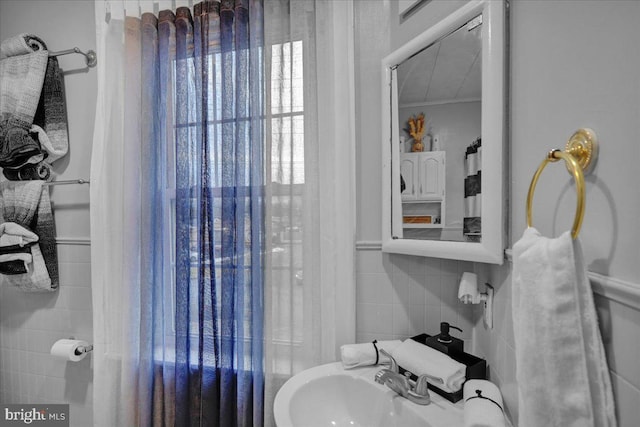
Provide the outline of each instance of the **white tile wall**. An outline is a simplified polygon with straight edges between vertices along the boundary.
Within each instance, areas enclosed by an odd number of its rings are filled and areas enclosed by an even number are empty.
[[[60,290],[50,294],[26,294],[3,286],[0,290],[0,403],[70,403],[70,426],[84,427],[92,425],[92,378],[91,355],[77,364],[54,359],[49,355],[50,347],[58,339],[72,337],[92,341],[92,326],[90,275],[90,247],[86,245],[58,244]],[[44,40],[51,50],[63,50],[77,45],[84,50],[95,49],[94,2],[67,0],[1,0],[0,5],[0,40],[25,32],[36,34]],[[60,67],[65,71],[65,93],[70,146],[68,155],[53,164],[53,170],[59,180],[89,178],[94,116],[97,92],[97,69],[84,70],[83,59],[77,55],[59,56]],[[82,239],[89,235],[89,186],[57,186],[50,189],[58,237],[69,239],[77,238]],[[73,11],[72,25],[64,25],[69,22],[69,10]]]
[[[490,283],[494,288],[494,295],[493,330],[487,330],[484,326],[482,320],[482,308],[476,308],[474,329],[475,345],[474,350],[475,354],[487,360],[489,379],[500,387],[505,404],[505,408],[513,423],[517,425],[518,410],[517,395],[517,386],[515,370],[515,357],[511,303],[511,267],[508,263],[500,267],[489,267],[485,264],[476,264],[480,282]]]
[[[356,333],[358,342],[366,342],[375,339],[402,339],[422,333],[433,335],[439,332],[440,321],[446,321],[461,328],[464,332],[456,336],[466,340],[469,347],[472,335],[473,317],[472,307],[459,303],[457,296],[457,287],[462,271],[472,271],[473,267],[472,263],[382,253],[380,250],[358,250],[357,255]]]
[[[502,267],[408,256],[383,254],[380,250],[359,250],[357,258],[357,342],[366,342],[375,339],[402,339],[423,332],[433,334],[439,332],[439,321],[447,321],[463,328],[466,350],[487,360],[490,379],[500,387],[508,414],[514,424],[518,421],[517,388],[511,300],[511,264],[507,262]],[[601,333],[607,354],[616,403],[616,413],[620,427],[637,427],[640,419],[640,311],[596,294],[595,301],[599,317]],[[488,282],[494,286],[494,328],[488,331],[482,323],[482,310],[480,306],[466,306],[457,301],[457,284],[462,271],[474,271],[478,273],[480,283]]]
[[[640,311],[596,294],[595,301],[598,314],[601,334],[607,357],[614,393],[618,423],[619,427],[637,427],[640,422],[640,357]],[[484,265],[477,265],[481,279],[493,284],[495,289],[494,312],[494,329],[489,331],[483,327],[479,309],[475,315],[474,341],[476,345],[474,349],[478,355],[487,359],[489,367],[490,379],[499,385],[505,402],[505,406],[513,422],[517,425],[518,416],[517,387],[515,372],[515,356],[513,334],[513,324],[511,308],[511,263],[506,263],[502,266],[488,267]]]
[[[616,414],[619,427],[636,427],[640,422],[640,395],[638,389],[631,384],[619,375],[614,372],[612,372],[611,378],[613,390],[616,397]]]
[[[600,329],[609,365],[616,406],[616,412],[619,427],[637,427],[640,423],[640,363],[640,311],[596,294],[595,302],[600,324]]]
[[[91,355],[79,362],[69,362],[52,357],[49,353],[52,345],[58,339],[72,337],[92,342],[92,333],[90,247],[86,245],[58,245],[60,287],[57,292],[44,294],[24,293],[3,283],[0,293],[0,403],[70,403],[70,426],[84,427],[92,424],[92,376]]]

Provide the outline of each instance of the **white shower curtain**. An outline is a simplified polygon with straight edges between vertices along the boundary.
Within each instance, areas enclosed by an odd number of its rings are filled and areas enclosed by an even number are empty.
[[[264,0],[265,30],[265,117],[266,201],[266,263],[264,296],[265,372],[265,424],[272,425],[272,402],[281,384],[292,375],[308,367],[338,359],[339,346],[355,340],[355,275],[354,271],[355,205],[353,30],[352,3],[300,0]],[[145,155],[131,135],[140,135],[140,124],[131,113],[138,113],[140,75],[133,75],[125,68],[124,17],[183,6],[193,6],[187,1],[96,1],[96,19],[98,66],[98,96],[91,168],[91,206],[92,276],[94,331],[94,424],[98,426],[129,425],[146,406],[138,400],[139,389],[146,387],[138,376],[141,367],[151,363],[147,345],[148,333],[141,326],[145,308],[141,302],[138,289],[141,266],[136,255],[146,248],[140,233],[141,215],[133,200],[140,200],[141,180],[136,165]],[[172,245],[171,236],[167,233],[167,246]],[[168,294],[167,307],[170,316],[170,298]]]

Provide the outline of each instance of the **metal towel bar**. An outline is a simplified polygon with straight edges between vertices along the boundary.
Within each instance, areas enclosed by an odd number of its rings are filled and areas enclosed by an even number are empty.
[[[49,57],[53,57],[76,53],[84,56],[86,61],[86,65],[91,68],[96,66],[97,62],[97,57],[96,52],[92,50],[88,50],[86,53],[81,50],[77,47],[74,48],[56,52],[49,52]]]
[[[47,186],[54,185],[59,185],[80,184],[90,184],[89,180],[80,179],[76,179],[74,180],[67,180],[55,181],[45,182],[44,185],[49,185]]]

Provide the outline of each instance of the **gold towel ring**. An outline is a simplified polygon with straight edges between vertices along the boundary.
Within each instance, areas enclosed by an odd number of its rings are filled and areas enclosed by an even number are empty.
[[[588,174],[593,168],[598,151],[598,144],[596,135],[591,129],[583,128],[575,132],[565,146],[565,152],[557,149],[551,150],[536,171],[532,179],[527,196],[526,207],[526,220],[528,228],[532,226],[532,207],[533,196],[538,179],[546,165],[550,162],[556,162],[562,158],[565,162],[568,170],[573,176],[576,183],[577,201],[577,206],[571,234],[573,239],[577,238],[583,221],[585,202],[585,191],[584,174]]]

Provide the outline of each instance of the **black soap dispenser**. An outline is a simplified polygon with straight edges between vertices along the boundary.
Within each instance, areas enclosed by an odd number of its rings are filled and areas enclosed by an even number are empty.
[[[452,353],[460,353],[464,352],[463,346],[464,342],[460,339],[452,336],[449,333],[450,327],[461,332],[463,330],[446,322],[440,322],[440,334],[426,338],[426,345],[446,354]]]

